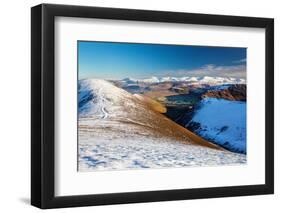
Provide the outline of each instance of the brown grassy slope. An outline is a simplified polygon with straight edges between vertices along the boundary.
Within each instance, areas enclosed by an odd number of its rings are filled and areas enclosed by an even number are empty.
[[[166,107],[164,106],[160,103],[146,96],[138,94],[134,94],[134,96],[145,103],[153,110],[160,113],[166,113],[167,111]]]
[[[145,106],[149,108],[154,112],[152,117],[153,117],[157,118],[152,122],[155,123],[155,124],[157,131],[163,133],[161,134],[166,135],[169,137],[174,137],[175,139],[185,143],[193,143],[199,145],[217,149],[221,149],[221,148],[214,144],[204,139],[176,123],[160,113],[166,113],[166,107],[161,104],[160,103],[145,96],[139,95],[134,95],[140,100],[147,105]]]
[[[151,91],[145,92],[145,94],[144,95],[148,97],[153,98],[155,99],[160,97],[169,96],[178,95],[178,93],[168,90],[162,90],[160,91]]]

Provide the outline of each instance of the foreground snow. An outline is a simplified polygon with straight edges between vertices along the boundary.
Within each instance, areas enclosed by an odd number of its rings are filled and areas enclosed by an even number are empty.
[[[232,165],[246,164],[246,156],[242,154],[237,154],[226,151],[221,151],[205,147],[185,144],[175,141],[163,138],[153,138],[141,137],[131,138],[107,139],[102,137],[91,138],[85,135],[80,137],[79,144],[79,171],[111,170],[135,169],[146,168],[169,168],[197,166],[209,166]]]
[[[246,102],[236,101],[231,101],[223,99],[210,98],[206,98],[201,101],[199,108],[196,112],[191,122],[199,123],[201,126],[194,130],[199,135],[209,140],[214,141],[218,144],[230,150],[235,152],[246,153]]]
[[[108,81],[92,79],[79,81],[79,127],[78,131],[79,137],[79,160],[78,165],[79,171],[88,171],[139,168],[157,168],[174,167],[197,166],[241,164],[246,163],[246,156],[242,154],[231,153],[220,148],[206,141],[198,140],[186,129],[180,126],[163,115],[150,108],[147,103],[143,101],[139,98],[115,86]]]

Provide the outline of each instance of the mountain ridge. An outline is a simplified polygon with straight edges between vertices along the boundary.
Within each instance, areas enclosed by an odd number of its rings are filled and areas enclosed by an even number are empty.
[[[221,149],[219,147],[197,136],[193,133],[169,119],[165,116],[153,109],[154,104],[155,105],[154,100],[149,101],[149,97],[144,97],[133,95],[117,87],[106,81],[102,80],[92,79],[83,82],[88,90],[92,87],[94,95],[92,94],[89,96],[94,97],[93,101],[89,101],[88,105],[84,105],[80,111],[80,118],[86,117],[87,119],[90,117],[94,120],[98,120],[99,123],[106,122],[108,126],[112,122],[118,121],[121,124],[125,124],[134,126],[135,131],[142,135],[144,130],[137,127],[141,126],[145,128],[146,134],[150,134],[150,136],[157,135],[160,137],[169,137],[185,143],[193,143],[197,145],[201,145],[217,149]],[[119,128],[115,126],[112,126],[111,129]],[[197,140],[193,142],[189,137]],[[80,96],[84,96],[85,90],[82,95],[80,92]],[[89,92],[85,93],[89,95]],[[86,98],[82,98],[83,101]]]
[[[224,165],[245,163],[246,159],[244,155],[229,152],[218,146],[207,141],[174,122],[158,111],[161,107],[156,105],[147,98],[144,100],[140,96],[135,96],[124,90],[115,86],[110,82],[103,80],[92,79],[88,80],[80,80],[78,85],[79,115],[78,120],[79,156],[78,171],[87,171],[112,169],[145,168],[180,167],[198,165]],[[157,110],[153,109],[155,106]]]

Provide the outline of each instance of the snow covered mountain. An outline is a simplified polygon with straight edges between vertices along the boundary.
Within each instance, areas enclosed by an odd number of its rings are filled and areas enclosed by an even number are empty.
[[[196,133],[201,136],[211,141],[213,141],[219,145],[229,150],[236,152],[242,153],[246,153],[246,102],[242,101],[232,101],[224,99],[210,98],[204,98],[201,102],[192,119],[186,126],[192,129]]]
[[[153,77],[146,79],[137,79],[127,78],[122,80],[122,81],[128,83],[126,84],[138,83],[136,82],[145,83],[152,83],[171,82],[187,82],[195,84],[208,84],[212,85],[221,84],[245,84],[246,82],[246,80],[241,78],[221,77],[211,77],[207,76],[201,77],[157,77],[153,76]]]
[[[244,155],[229,152],[199,137],[193,133],[172,121],[162,114],[163,110],[163,106],[157,105],[156,101],[150,101],[149,98],[138,95],[133,95],[107,81],[94,79],[80,80],[78,85],[79,107],[79,128],[78,132],[79,136],[79,171],[87,171],[138,168],[155,168],[216,165],[243,164],[247,161]]]

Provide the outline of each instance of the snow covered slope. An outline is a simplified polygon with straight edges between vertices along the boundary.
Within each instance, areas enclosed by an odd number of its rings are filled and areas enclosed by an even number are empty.
[[[192,129],[199,135],[224,147],[230,150],[235,152],[246,153],[246,102],[240,101],[231,101],[223,99],[210,98],[206,98],[201,101],[198,109],[195,114],[191,122],[187,126],[193,127]]]
[[[79,81],[79,132],[79,171],[87,171],[138,168],[159,168],[189,166],[214,165],[239,164],[247,162],[245,155],[237,154],[228,152],[209,142],[197,136],[169,119],[162,114],[152,109],[148,103],[148,100],[144,101],[140,98],[129,93],[115,86],[111,83],[103,80],[91,79]]]

